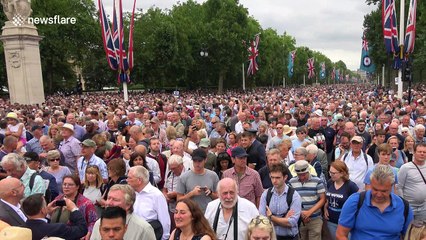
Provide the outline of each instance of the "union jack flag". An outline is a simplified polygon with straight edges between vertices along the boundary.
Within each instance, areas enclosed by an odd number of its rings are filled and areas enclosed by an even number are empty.
[[[409,54],[413,53],[414,49],[415,40],[416,24],[416,12],[417,0],[411,0],[410,3],[409,11],[407,21],[406,33],[405,37],[405,41],[404,45],[405,49],[404,49],[406,54]]]
[[[331,74],[331,79],[334,80],[336,76],[336,70],[334,67]]]
[[[308,66],[308,79],[310,79],[314,77],[315,77],[315,73],[314,58],[310,58],[309,60],[308,58],[307,68]]]
[[[258,49],[260,38],[260,34],[256,34],[254,40],[250,42],[250,46],[248,49],[249,53],[250,51],[249,60],[249,64],[247,72],[247,76],[254,75],[255,75],[256,71],[258,71],[258,65],[256,59],[257,58],[259,54]]]
[[[367,51],[368,53],[368,43],[365,32],[363,33],[362,42],[362,46],[363,50]]]
[[[103,6],[102,0],[98,0],[98,4],[100,12],[100,21],[102,28],[102,34],[103,44],[107,59],[109,65],[112,70],[117,70],[118,68],[118,64],[115,47],[113,43],[113,40],[111,35],[111,31],[108,19]]]
[[[398,33],[396,15],[395,4],[394,0],[383,0],[382,6],[382,16],[383,32],[385,44],[386,49],[387,53],[391,53],[396,54],[399,52]]]

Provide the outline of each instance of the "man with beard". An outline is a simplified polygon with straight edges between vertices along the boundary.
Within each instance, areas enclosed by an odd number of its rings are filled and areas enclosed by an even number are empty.
[[[357,123],[356,135],[361,136],[363,139],[364,140],[362,149],[365,151],[368,145],[369,146],[371,142],[371,136],[366,130],[366,123],[364,119],[359,119]]]
[[[236,182],[230,178],[225,178],[220,180],[217,187],[217,191],[219,195],[219,198],[210,202],[207,206],[205,216],[215,232],[218,240],[233,239],[245,239],[246,237],[248,225],[251,219],[259,215],[258,209],[256,207],[252,202],[238,196],[238,190]]]

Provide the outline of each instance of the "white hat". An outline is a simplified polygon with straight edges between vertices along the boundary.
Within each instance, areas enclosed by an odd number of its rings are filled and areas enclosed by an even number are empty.
[[[5,240],[31,240],[32,238],[32,233],[31,229],[27,228],[11,226],[3,229],[0,233],[0,239]]]
[[[74,126],[68,123],[65,123],[62,128],[65,128],[73,132],[74,132]]]
[[[320,117],[324,114],[323,113],[322,110],[318,109],[315,111],[314,110],[314,114],[315,114]]]

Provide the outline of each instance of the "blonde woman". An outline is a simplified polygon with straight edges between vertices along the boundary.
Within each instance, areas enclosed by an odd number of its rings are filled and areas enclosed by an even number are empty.
[[[86,168],[84,185],[83,190],[83,196],[87,198],[95,205],[96,211],[99,217],[102,211],[102,207],[99,204],[100,200],[101,202],[102,195],[105,190],[101,174],[100,173],[98,166],[94,165],[91,165]]]
[[[407,157],[407,161],[410,162],[412,161],[414,150],[415,143],[415,139],[410,135],[406,137],[404,141],[404,146],[403,151]]]
[[[260,215],[251,220],[248,226],[247,235],[246,240],[255,240],[259,239],[266,240],[277,240],[273,224],[272,223],[267,217]]]

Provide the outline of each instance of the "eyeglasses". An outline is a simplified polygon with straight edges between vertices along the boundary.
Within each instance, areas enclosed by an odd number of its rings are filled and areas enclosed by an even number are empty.
[[[251,222],[251,223],[255,223],[253,224],[257,225],[261,223],[265,224],[266,225],[270,225],[271,223],[271,221],[267,218],[259,216],[256,216],[258,217],[252,219]]]
[[[60,159],[58,158],[54,158],[56,159],[50,159],[49,161],[51,162],[58,161],[59,163]]]
[[[75,184],[63,183],[62,186],[66,188],[68,187],[72,187],[77,186]]]
[[[213,124],[218,123],[216,122],[210,122]]]

